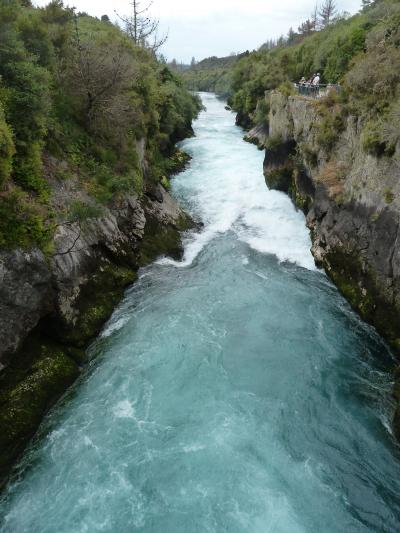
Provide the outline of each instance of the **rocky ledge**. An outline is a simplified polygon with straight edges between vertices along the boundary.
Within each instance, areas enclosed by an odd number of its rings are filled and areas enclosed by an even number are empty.
[[[147,264],[160,255],[169,255],[179,259],[183,253],[180,232],[194,226],[192,220],[181,209],[162,185],[152,185],[140,197],[134,194],[120,196],[96,218],[90,218],[83,222],[65,222],[58,225],[55,234],[52,253],[45,255],[40,249],[0,251],[0,365],[0,480],[5,480],[13,463],[34,433],[48,409],[77,378],[86,361],[85,349],[107,320],[129,284],[135,281],[138,268]],[[52,201],[55,206],[64,204],[84,195],[75,178],[64,180],[51,179]]]
[[[266,148],[264,172],[268,187],[287,192],[296,205],[305,212],[312,237],[312,252],[318,265],[322,266],[356,311],[386,339],[396,353],[400,353],[400,247],[399,232],[400,210],[400,145],[392,156],[367,154],[360,134],[362,125],[359,119],[345,114],[335,99],[314,100],[298,96],[285,96],[278,92],[267,94],[269,111],[267,136],[264,129],[246,134],[252,141]],[[400,439],[400,380],[394,390],[398,405],[394,422],[394,431]]]

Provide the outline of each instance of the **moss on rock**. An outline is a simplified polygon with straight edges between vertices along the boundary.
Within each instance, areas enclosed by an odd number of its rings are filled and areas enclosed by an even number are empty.
[[[176,148],[171,157],[167,161],[167,170],[170,175],[173,175],[181,172],[185,169],[192,158],[189,154],[182,150],[178,148]]]
[[[312,196],[300,190],[297,184],[296,176],[299,172],[295,165],[289,160],[287,164],[265,172],[265,180],[268,187],[272,189],[287,193],[296,207],[306,213],[308,212],[312,204]]]
[[[293,185],[292,189],[291,194],[292,199],[297,208],[304,212],[306,215],[308,212],[312,204],[312,200],[311,197],[300,192],[297,187],[293,180]]]
[[[181,259],[183,254],[183,250],[179,227],[171,225],[160,227],[159,224],[154,220],[148,220],[145,229],[145,233],[141,244],[138,261],[140,266],[145,266],[149,264],[161,255],[168,255],[177,260]]]
[[[181,232],[195,228],[196,224],[190,216],[182,211],[179,217],[173,222],[162,224],[158,218],[153,215],[148,214],[146,218],[146,223],[143,238],[140,245],[138,260],[138,265],[142,267],[148,265],[158,257],[165,255],[171,256],[174,260],[180,260],[183,255],[183,248],[181,236]]]
[[[272,189],[287,193],[289,193],[292,185],[293,175],[293,168],[290,164],[286,164],[281,166],[277,168],[272,169],[265,172],[265,178],[267,186]]]
[[[335,249],[329,252],[324,259],[324,265],[329,275],[342,293],[352,306],[360,315],[364,320],[375,325],[377,329],[388,341],[395,350],[398,350],[399,345],[398,332],[398,322],[399,310],[390,301],[386,301],[383,296],[384,292],[383,288],[379,286],[379,282],[366,265],[362,264],[359,258],[340,250]]]
[[[79,348],[85,347],[91,339],[97,335],[106,321],[111,315],[116,305],[122,298],[125,288],[137,279],[137,273],[132,269],[110,263],[103,263],[91,277],[90,280],[82,289],[75,307],[77,311],[77,317],[74,324],[57,319],[53,319],[53,334],[64,343]]]
[[[0,483],[5,479],[12,463],[25,447],[27,441],[32,437],[49,407],[56,401],[75,380],[79,374],[79,368],[77,364],[68,354],[68,349],[60,344],[33,334],[25,343],[12,364],[0,374]]]

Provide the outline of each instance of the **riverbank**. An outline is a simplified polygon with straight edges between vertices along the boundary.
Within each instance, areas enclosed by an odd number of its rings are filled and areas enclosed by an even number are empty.
[[[12,466],[36,431],[46,413],[78,377],[87,363],[86,349],[108,319],[126,290],[137,278],[138,269],[152,262],[160,255],[169,255],[178,260],[183,254],[180,232],[194,227],[194,222],[179,206],[162,185],[151,185],[141,197],[133,194],[121,196],[108,208],[102,208],[101,216],[78,223],[62,223],[55,232],[53,252],[47,258],[39,248],[28,251],[17,250],[0,252],[0,261],[2,274],[0,316],[1,324],[1,349],[3,369],[0,375],[0,481],[4,483]],[[66,181],[52,178],[52,200],[54,205],[74,202],[75,195],[82,199],[82,190],[72,177]],[[183,171],[189,157],[179,150],[170,164],[171,172]]]

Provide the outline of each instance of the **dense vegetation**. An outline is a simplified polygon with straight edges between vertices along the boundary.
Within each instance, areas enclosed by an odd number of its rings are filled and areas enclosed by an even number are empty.
[[[232,95],[230,102],[244,125],[259,123],[266,120],[269,100],[265,98],[266,91],[279,88],[288,95],[292,89],[292,82],[299,80],[303,75],[307,80],[313,72],[321,72],[321,83],[341,83],[343,90],[338,102],[326,112],[322,122],[321,142],[329,143],[340,128],[341,117],[350,114],[361,117],[363,126],[362,137],[365,150],[376,155],[391,154],[400,136],[400,3],[396,0],[377,0],[365,3],[362,11],[351,18],[339,17],[320,31],[307,30],[305,34],[291,32],[286,42],[272,48],[260,50],[239,61],[232,72]]]
[[[46,8],[34,8],[28,0],[2,0],[0,4],[0,247],[29,246],[37,243],[44,249],[50,243],[55,224],[60,218],[69,219],[79,216],[89,216],[120,193],[133,190],[141,194],[147,182],[161,181],[168,170],[175,143],[191,132],[191,122],[200,109],[199,101],[188,93],[179,78],[165,65],[158,62],[151,50],[135,45],[128,35],[104,18],[100,21],[85,14],[76,15],[74,10],[64,7],[61,0],[53,0]],[[73,175],[78,181],[88,200],[79,205],[52,206],[50,182],[55,179],[69,180]],[[145,177],[139,163],[137,144],[143,137],[146,141],[145,151],[149,169]]]
[[[219,58],[215,56],[205,59],[195,64],[193,64],[182,72],[187,88],[193,91],[197,91],[214,92],[222,96],[227,97],[232,96],[232,78],[233,68],[240,59],[249,55],[249,51],[242,54]]]

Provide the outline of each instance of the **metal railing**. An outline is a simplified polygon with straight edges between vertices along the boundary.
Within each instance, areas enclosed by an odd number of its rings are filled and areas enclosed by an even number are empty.
[[[340,93],[341,91],[341,86],[336,84],[322,84],[314,85],[307,82],[303,84],[295,83],[294,86],[300,95],[309,97],[314,98],[320,98],[326,96],[331,92]]]

